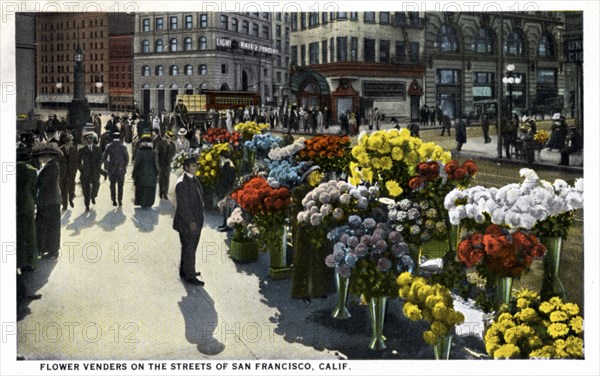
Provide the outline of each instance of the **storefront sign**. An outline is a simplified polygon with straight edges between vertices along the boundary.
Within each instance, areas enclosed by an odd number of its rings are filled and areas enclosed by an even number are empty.
[[[583,63],[583,42],[580,38],[579,40],[570,40],[565,42],[566,46],[565,51],[568,64],[569,63]]]
[[[238,43],[238,47],[243,50],[251,51],[268,54],[275,54],[275,55],[279,54],[279,49],[261,45],[253,43],[242,41]],[[223,48],[232,48],[232,40],[228,39],[220,38],[216,38],[216,46]]]
[[[406,89],[405,82],[393,81],[363,81],[363,97],[399,97],[404,99],[406,95]]]

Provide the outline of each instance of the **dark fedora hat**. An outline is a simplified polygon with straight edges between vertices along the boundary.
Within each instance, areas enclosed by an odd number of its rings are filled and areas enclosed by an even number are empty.
[[[32,150],[32,156],[37,157],[45,155],[60,155],[62,154],[57,144],[53,142],[41,142],[33,147]]]
[[[30,148],[27,147],[24,143],[20,142],[18,144],[17,142],[16,155],[16,160],[19,161],[27,161],[31,158],[30,152]]]
[[[197,157],[191,156],[184,159],[183,164],[184,167],[187,166],[192,163],[198,163]]]

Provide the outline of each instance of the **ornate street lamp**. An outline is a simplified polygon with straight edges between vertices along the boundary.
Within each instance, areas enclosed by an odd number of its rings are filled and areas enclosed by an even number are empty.
[[[61,91],[61,90],[63,86],[62,82],[59,81],[58,83],[57,81],[55,85],[57,89],[56,104],[57,111],[58,111],[59,105],[59,99]]]
[[[513,72],[515,68],[514,64],[508,64],[506,67],[506,76],[501,81],[507,86],[509,95],[509,112],[510,116],[509,121],[512,121],[513,117],[513,84],[519,85],[522,80],[521,76],[517,76],[515,77]]]
[[[73,130],[73,134],[77,143],[81,143],[81,136],[84,128],[88,122],[91,122],[89,102],[85,96],[84,70],[83,63],[85,58],[78,41],[74,57],[75,66],[74,71],[74,95],[69,107],[69,125]]]

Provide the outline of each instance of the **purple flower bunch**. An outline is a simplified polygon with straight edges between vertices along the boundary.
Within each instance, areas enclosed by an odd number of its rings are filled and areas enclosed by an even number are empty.
[[[410,255],[409,246],[405,243],[401,233],[395,230],[387,222],[377,222],[374,218],[368,217],[363,219],[355,214],[348,217],[348,223],[342,226],[337,227],[327,233],[327,237],[334,244],[332,253],[326,257],[325,262],[328,267],[337,267],[339,274],[344,277],[349,277],[361,260],[367,260],[375,264],[379,271],[384,273],[391,272],[397,273],[413,270],[414,262]]]

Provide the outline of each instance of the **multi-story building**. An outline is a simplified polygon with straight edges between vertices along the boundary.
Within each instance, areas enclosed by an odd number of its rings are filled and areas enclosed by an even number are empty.
[[[563,12],[533,12],[479,13],[427,12],[426,17],[425,40],[425,52],[427,63],[424,87],[424,104],[441,107],[452,118],[467,114],[473,110],[473,104],[483,100],[494,102],[501,98],[501,104],[512,103],[510,107],[519,114],[526,110],[546,114],[561,110],[564,106],[565,80],[561,40],[564,27]],[[510,64],[513,69],[511,75],[520,79],[508,87],[501,79],[508,74],[506,69]]]
[[[583,66],[583,12],[579,11],[565,12],[565,31],[563,36],[565,64],[564,66],[566,79],[565,80],[565,92],[567,96],[565,103],[566,114],[571,117],[575,118],[581,134],[583,134]]]
[[[251,13],[191,12],[170,12],[166,13],[136,13],[136,29],[134,41],[134,79],[136,87],[135,98],[144,113],[153,109],[170,111],[174,109],[177,94],[199,93],[204,90],[231,90],[252,91],[259,94],[264,105],[273,95],[272,91],[273,57],[280,53],[272,45],[272,13],[260,12]]]
[[[106,109],[108,105],[108,93],[110,89],[108,85],[109,61],[108,24],[108,13],[37,13],[36,18],[36,74],[37,86],[36,102],[43,107],[66,109],[71,100],[74,87],[73,78],[74,61],[73,56],[79,42],[85,56],[84,69],[86,95],[91,108]]]
[[[291,69],[290,90],[300,105],[311,107],[328,107],[333,115],[334,123],[344,109],[365,117],[367,109],[374,108],[389,116],[418,116],[422,91],[422,81],[425,73],[424,46],[424,16],[418,12],[312,12],[291,14]]]
[[[135,16],[131,14],[121,13],[111,13],[109,16],[109,74],[108,81],[110,89],[109,94],[109,109],[112,111],[131,111],[134,105],[133,61],[133,45],[135,25]]]
[[[290,36],[291,32],[290,25],[290,14],[286,12],[277,12],[272,14],[273,46],[280,53],[273,56],[273,62],[272,91],[273,93],[272,104],[276,106],[289,103],[289,78],[290,56]]]

